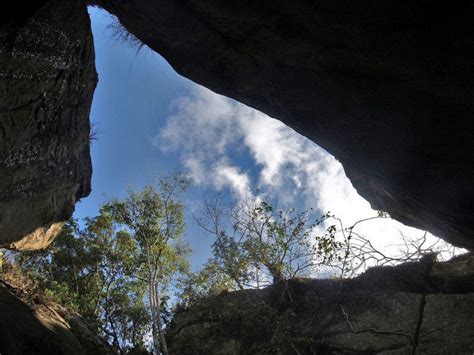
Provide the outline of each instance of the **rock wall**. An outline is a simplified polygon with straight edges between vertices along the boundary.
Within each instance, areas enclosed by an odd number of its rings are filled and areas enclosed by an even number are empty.
[[[97,81],[94,59],[94,52],[89,20],[85,3],[79,0],[50,0],[12,6],[7,19],[2,13],[0,28],[0,246],[23,250],[44,248],[52,241],[64,222],[71,216],[76,201],[90,193],[91,167],[89,147],[89,115],[93,92]]]
[[[46,301],[37,295],[26,294],[22,289],[0,281],[0,353],[9,355],[24,354],[41,354],[76,355],[95,354],[100,355],[113,353],[108,344],[93,331],[78,314],[50,301]]]
[[[263,290],[249,290],[226,293],[202,301],[179,313],[175,317],[167,335],[171,354],[324,354],[362,353],[371,354],[466,354],[474,351],[474,258],[471,253],[444,263],[433,263],[429,260],[392,267],[374,268],[355,279],[341,281],[331,280],[296,279]]]
[[[209,0],[90,0],[116,15],[128,30],[167,59],[179,73],[215,91],[234,98],[281,120],[335,155],[342,163],[355,188],[377,209],[386,211],[405,224],[428,230],[454,244],[474,249],[474,120],[473,73],[474,67],[474,6],[472,0],[461,0],[450,6],[431,0],[398,1],[348,0],[245,1]],[[27,6],[15,5],[11,13],[0,15],[0,245],[20,249],[37,249],[47,246],[64,220],[71,216],[76,201],[90,192],[89,124],[88,117],[96,80],[93,47],[85,2],[78,0],[43,0]]]
[[[397,1],[350,0],[240,1],[216,0],[94,0],[119,18],[122,24],[138,38],[165,57],[179,73],[217,92],[233,98],[277,118],[327,150],[341,161],[354,186],[372,205],[374,209],[387,211],[392,217],[408,225],[427,230],[459,246],[474,248],[474,100],[474,43],[471,35],[474,31],[474,1],[463,0],[450,4],[429,0]]]

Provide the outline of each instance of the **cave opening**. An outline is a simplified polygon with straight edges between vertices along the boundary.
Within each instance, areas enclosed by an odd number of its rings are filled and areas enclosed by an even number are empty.
[[[298,2],[299,10],[283,2],[270,9],[254,2],[242,7],[219,1],[162,2],[162,8],[149,1],[94,1],[107,10],[78,1],[49,0],[5,22],[0,29],[0,94],[4,99],[0,106],[0,247],[0,295],[0,308],[12,305],[0,325],[8,340],[0,340],[0,353],[32,352],[32,345],[72,353],[101,348],[100,353],[154,352],[167,354],[167,338],[172,353],[220,352],[257,353],[262,350],[273,353],[431,351],[442,343],[445,350],[471,348],[472,328],[468,327],[472,311],[473,257],[459,246],[472,247],[472,125],[466,118],[472,110],[471,42],[464,32],[471,27],[469,7],[461,18],[454,10],[446,23],[440,10],[424,11],[424,5],[394,4],[362,3],[373,11],[365,12],[344,0],[339,4]],[[444,31],[454,15],[460,22],[449,32]],[[30,338],[22,344],[11,341],[18,333]],[[198,216],[203,213],[215,224],[213,229]],[[17,311],[25,326],[13,322]],[[433,13],[438,21],[422,22]],[[28,324],[38,330],[29,335]]]
[[[314,208],[321,215],[329,211],[349,226],[359,220],[377,215],[368,202],[358,195],[338,161],[323,149],[283,124],[258,111],[213,92],[177,74],[165,59],[131,35],[123,34],[125,30],[113,15],[97,7],[89,7],[93,32],[99,81],[95,94],[91,112],[91,120],[98,131],[98,139],[92,142],[92,158],[94,170],[91,195],[77,204],[74,216],[79,219],[95,215],[107,198],[124,196],[128,185],[140,188],[156,181],[156,177],[178,170],[189,174],[195,185],[187,198],[191,206],[198,206],[203,194],[223,193],[228,201],[239,200],[260,194],[278,202],[281,208],[295,207],[302,209]],[[424,236],[424,231],[408,227],[392,219],[375,221],[361,226],[360,233],[366,236],[381,250],[391,250],[396,254],[403,237],[414,240]],[[203,237],[189,210],[187,215],[191,243],[194,247],[196,267],[209,257],[211,240]],[[437,244],[438,238],[428,233],[426,245]],[[449,246],[443,245],[442,249],[451,250]]]

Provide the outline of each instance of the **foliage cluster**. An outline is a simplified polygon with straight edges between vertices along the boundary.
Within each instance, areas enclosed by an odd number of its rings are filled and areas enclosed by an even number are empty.
[[[85,219],[82,227],[76,219],[68,222],[51,247],[45,250],[16,255],[16,262],[31,279],[40,284],[46,295],[78,312],[101,334],[110,341],[115,351],[121,354],[143,352],[147,349],[147,337],[151,330],[153,337],[152,349],[157,353],[166,351],[164,338],[162,331],[170,316],[169,293],[171,285],[180,273],[186,273],[189,267],[188,256],[191,249],[181,240],[184,229],[184,207],[177,198],[186,188],[189,182],[180,173],[160,180],[158,187],[148,186],[140,192],[130,190],[126,198],[113,200],[103,205],[97,217]]]
[[[202,270],[190,280],[184,294],[184,301],[192,300],[192,293],[198,299],[202,294],[215,293],[224,290],[242,290],[248,288],[259,288],[274,284],[299,276],[313,277],[320,267],[327,265],[335,260],[342,261],[342,249],[343,243],[336,238],[336,230],[333,225],[323,234],[317,234],[316,229],[327,217],[315,218],[313,210],[298,211],[294,208],[278,209],[268,202],[260,199],[247,200],[226,209],[223,205],[222,201],[218,195],[213,201],[205,200],[196,221],[205,231],[215,238],[212,246],[213,254]]]

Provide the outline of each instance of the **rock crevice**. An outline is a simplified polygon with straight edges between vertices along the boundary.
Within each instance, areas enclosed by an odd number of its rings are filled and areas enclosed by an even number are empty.
[[[419,309],[419,315],[415,335],[414,333],[413,344],[413,354],[415,354],[419,343],[420,331],[423,321],[426,303],[426,296],[427,295],[423,294],[420,302]]]

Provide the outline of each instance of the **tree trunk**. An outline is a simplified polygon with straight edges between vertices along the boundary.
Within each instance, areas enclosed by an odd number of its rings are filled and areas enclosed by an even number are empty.
[[[160,355],[160,342],[158,336],[158,329],[156,319],[157,321],[156,309],[154,293],[154,284],[150,277],[149,284],[149,300],[152,316],[152,331],[153,339],[154,351],[156,355]]]
[[[266,265],[273,279],[271,283],[276,284],[280,282],[285,280],[285,278],[281,270],[282,269],[277,266],[272,264],[268,264]]]
[[[161,307],[160,303],[160,299],[158,287],[158,284],[156,284],[154,289],[155,291],[155,301],[157,305],[157,325],[159,336],[160,338],[162,351],[164,355],[169,355],[163,329],[162,330],[161,317],[161,313],[160,309]]]

